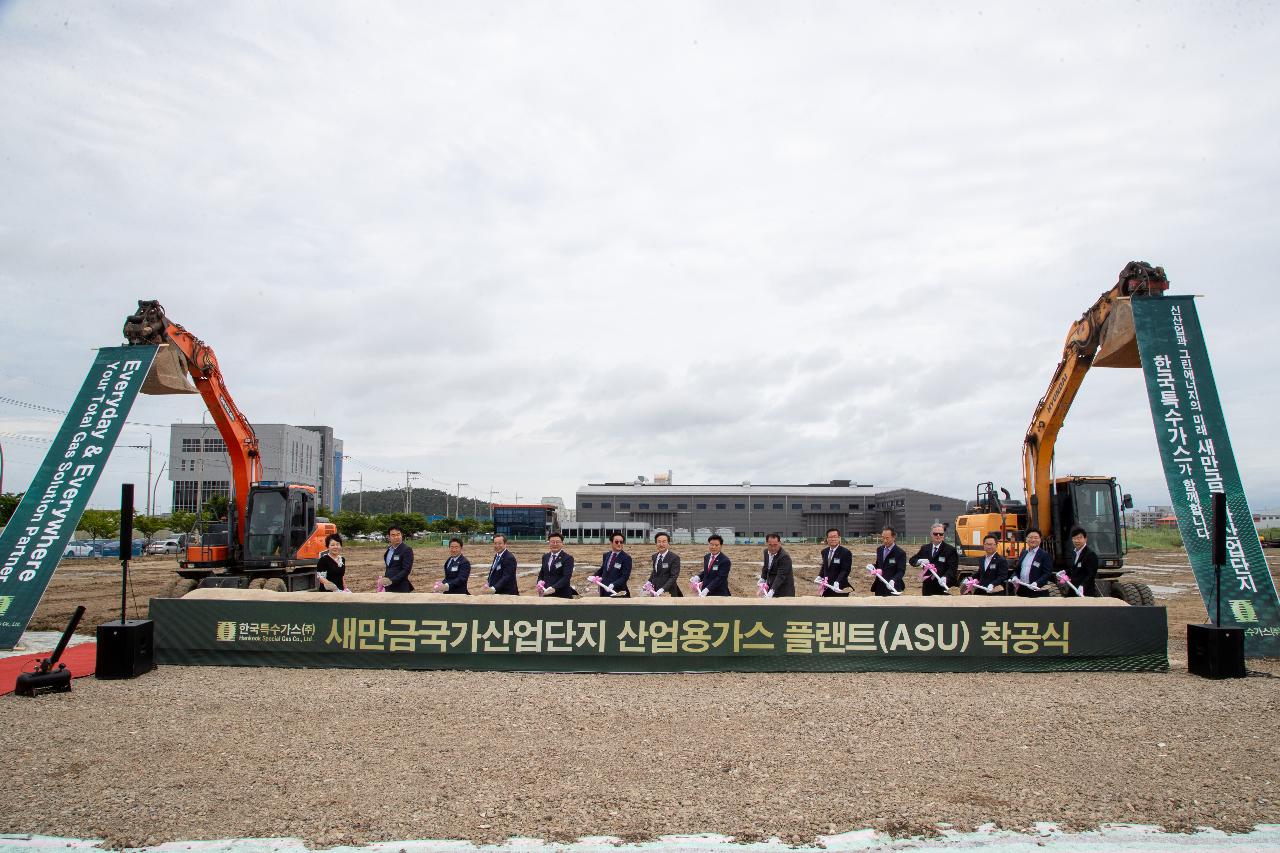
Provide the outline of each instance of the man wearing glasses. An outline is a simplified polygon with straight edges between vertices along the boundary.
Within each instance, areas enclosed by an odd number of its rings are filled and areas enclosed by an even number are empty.
[[[945,541],[945,526],[941,524],[934,524],[931,529],[930,542],[923,544],[912,559],[912,564],[921,567],[927,562],[934,566],[938,577],[945,581],[945,586],[931,574],[927,575],[922,582],[922,595],[945,595],[958,586],[959,580],[959,557],[957,549]]]

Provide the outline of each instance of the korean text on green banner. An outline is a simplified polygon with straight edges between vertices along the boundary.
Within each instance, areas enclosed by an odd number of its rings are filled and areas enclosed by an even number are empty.
[[[36,475],[0,538],[0,649],[14,648],[35,610],[77,526],[156,353],[155,346],[124,346],[100,349],[90,371]]]
[[[1216,612],[1215,568],[1212,562],[1212,493],[1226,494],[1229,521],[1226,526],[1227,562],[1221,571],[1222,623],[1244,629],[1246,657],[1280,656],[1280,605],[1239,476],[1193,297],[1133,299],[1133,315],[1159,451],[1181,536],[1202,596],[1210,612]]]

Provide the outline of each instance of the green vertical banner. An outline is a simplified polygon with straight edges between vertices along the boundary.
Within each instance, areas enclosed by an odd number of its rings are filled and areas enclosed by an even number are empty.
[[[78,524],[156,354],[155,346],[123,346],[100,349],[90,370],[40,468],[0,538],[0,649],[12,649],[20,638],[36,608]]]
[[[1215,568],[1212,562],[1212,493],[1222,492],[1227,496],[1227,562],[1221,570],[1222,623],[1244,629],[1246,657],[1280,656],[1280,604],[1246,499],[1229,438],[1193,297],[1133,298],[1132,303],[1134,321],[1159,451],[1182,540],[1202,596],[1211,615],[1216,612],[1219,592],[1215,587]]]

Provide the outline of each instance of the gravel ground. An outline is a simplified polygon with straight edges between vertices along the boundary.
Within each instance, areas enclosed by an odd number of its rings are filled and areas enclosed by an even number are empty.
[[[988,821],[1018,829],[1046,819],[1077,829],[1109,822],[1151,823],[1182,831],[1202,824],[1233,832],[1280,820],[1279,660],[1250,661],[1265,677],[1209,682],[1185,674],[1185,622],[1203,622],[1204,611],[1181,552],[1133,552],[1131,559],[1170,610],[1171,673],[574,675],[167,667],[130,682],[77,681],[71,694],[38,698],[0,697],[0,728],[12,734],[0,768],[10,781],[0,813],[0,831],[104,838],[116,846],[207,838],[298,836],[317,846],[413,838],[457,838],[493,842],[517,835],[563,840],[598,834],[638,840],[674,833],[718,832],[745,840],[774,836],[796,843],[867,826],[898,835],[932,832],[940,820],[966,830]],[[59,572],[40,617],[60,628],[58,608],[90,603],[89,625],[111,617],[112,592],[78,571]],[[142,560],[136,577],[140,599],[161,586],[172,563]],[[352,554],[353,588],[371,587],[378,552]],[[733,550],[735,591],[746,595],[754,583],[746,546]],[[442,563],[434,549],[419,556],[422,568]],[[800,564],[817,547],[791,550]],[[574,548],[582,560],[600,549]]]

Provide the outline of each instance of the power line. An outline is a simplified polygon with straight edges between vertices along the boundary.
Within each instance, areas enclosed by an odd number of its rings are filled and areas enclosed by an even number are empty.
[[[9,432],[0,432],[0,437],[9,438],[17,440],[43,443],[47,444],[52,443],[52,439],[43,437]]]
[[[10,432],[0,431],[0,437],[8,438],[16,440],[48,444],[53,442],[53,438]],[[114,449],[147,449],[144,447],[139,448],[127,445],[117,444]],[[167,457],[169,454],[159,450],[153,450],[153,454]]]
[[[0,395],[0,403],[6,404],[42,412],[61,415],[66,415],[68,411],[19,400]],[[168,429],[172,425],[147,423],[131,421],[125,421],[125,423],[135,426],[142,426],[154,428],[163,428]]]

